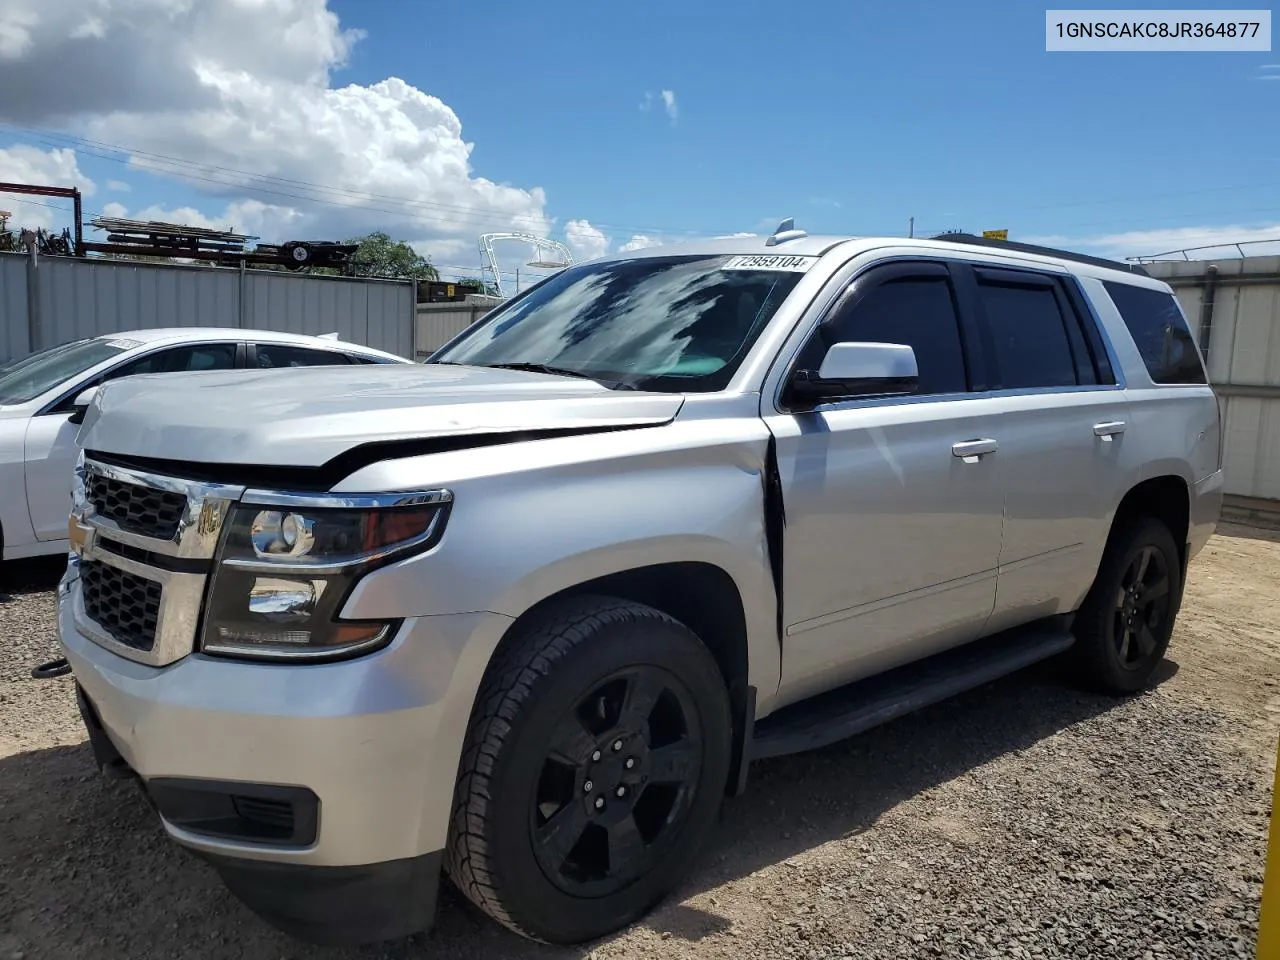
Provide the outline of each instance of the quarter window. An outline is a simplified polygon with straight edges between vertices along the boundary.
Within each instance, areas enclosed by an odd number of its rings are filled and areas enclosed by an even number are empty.
[[[1185,319],[1172,294],[1114,281],[1104,281],[1104,286],[1119,312],[1140,353],[1152,380],[1157,383],[1183,383],[1202,384],[1208,382],[1203,366]]]

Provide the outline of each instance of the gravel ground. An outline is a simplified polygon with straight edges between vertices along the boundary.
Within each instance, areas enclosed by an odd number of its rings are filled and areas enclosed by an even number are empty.
[[[642,923],[607,941],[572,950],[537,947],[498,930],[446,891],[434,935],[388,948],[336,952],[307,948],[266,928],[222,890],[209,869],[167,841],[134,787],[95,776],[68,680],[31,682],[28,667],[55,655],[52,615],[57,566],[25,564],[1,570],[0,645],[0,959],[211,956],[271,960],[300,957],[540,957],[859,958],[1253,958],[1280,705],[1280,536],[1226,526],[1194,563],[1184,608],[1160,685],[1145,695],[1121,702],[1080,694],[1060,683],[1051,664],[1042,666],[823,751],[757,765],[748,795],[730,805],[700,869],[679,893]]]

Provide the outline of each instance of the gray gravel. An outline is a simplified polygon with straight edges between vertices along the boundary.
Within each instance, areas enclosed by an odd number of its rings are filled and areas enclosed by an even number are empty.
[[[904,958],[1253,958],[1276,735],[1280,543],[1219,536],[1194,567],[1188,600],[1163,681],[1154,692],[1120,702],[1074,692],[1046,665],[821,752],[759,764],[746,797],[730,804],[701,868],[680,893],[641,924],[608,941],[571,950],[536,947],[501,931],[446,893],[435,933],[426,939],[359,951],[325,951],[302,946],[266,928],[223,891],[205,866],[167,841],[135,788],[95,777],[67,680],[33,682],[27,668],[53,655],[51,569],[15,584],[16,570],[0,570],[0,680],[0,958],[212,956],[272,960],[295,957],[663,957]]]

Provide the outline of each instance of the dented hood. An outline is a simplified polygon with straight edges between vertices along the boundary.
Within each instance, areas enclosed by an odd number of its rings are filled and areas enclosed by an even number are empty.
[[[670,422],[684,401],[681,395],[612,390],[591,380],[490,368],[429,364],[388,364],[261,371],[248,370],[138,376],[111,382],[98,391],[77,436],[85,450],[131,457],[225,464],[318,467],[360,444],[548,430],[556,431],[651,425]]]

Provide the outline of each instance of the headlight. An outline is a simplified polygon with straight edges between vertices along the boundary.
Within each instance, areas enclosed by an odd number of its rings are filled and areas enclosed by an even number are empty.
[[[396,625],[393,621],[343,621],[338,616],[356,581],[378,566],[434,546],[440,540],[452,497],[446,490],[428,492],[345,497],[338,495],[284,495],[250,492],[231,510],[224,528],[217,567],[206,605],[200,648],[208,654],[270,660],[311,661],[336,659],[370,652],[390,642]]]

